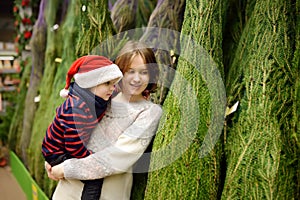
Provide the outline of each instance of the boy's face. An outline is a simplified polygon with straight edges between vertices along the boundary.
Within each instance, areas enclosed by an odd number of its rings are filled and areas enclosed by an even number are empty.
[[[107,101],[111,96],[115,88],[116,83],[117,85],[118,79],[114,79],[114,80],[109,81],[101,84],[92,88],[91,87],[91,92],[97,96],[98,96]]]

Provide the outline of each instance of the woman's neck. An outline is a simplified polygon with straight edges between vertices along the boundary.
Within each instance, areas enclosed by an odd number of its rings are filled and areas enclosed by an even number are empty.
[[[121,102],[136,102],[141,101],[146,99],[141,95],[135,96],[137,95],[132,96],[134,95],[127,95],[121,92],[115,97],[114,96],[114,100]]]

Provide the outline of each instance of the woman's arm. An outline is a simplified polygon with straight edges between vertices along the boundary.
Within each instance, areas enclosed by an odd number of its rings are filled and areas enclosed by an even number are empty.
[[[151,141],[156,132],[158,125],[162,112],[161,107],[155,104],[147,110],[141,113],[132,125],[125,130],[123,134],[120,135],[116,143],[106,148],[87,157],[79,159],[71,159],[67,160],[62,163],[64,176],[64,178],[85,180],[86,179],[93,179],[102,178],[110,175],[115,174],[126,172],[131,169],[135,162],[139,159],[146,149]],[[54,171],[56,167],[52,167],[52,171]]]

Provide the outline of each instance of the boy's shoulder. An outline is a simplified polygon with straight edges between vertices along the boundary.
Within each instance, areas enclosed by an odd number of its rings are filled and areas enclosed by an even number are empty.
[[[86,105],[85,101],[80,98],[80,97],[73,94],[69,94],[68,98],[67,98],[63,104],[64,109],[74,108],[79,107],[77,108],[82,108],[86,106]]]

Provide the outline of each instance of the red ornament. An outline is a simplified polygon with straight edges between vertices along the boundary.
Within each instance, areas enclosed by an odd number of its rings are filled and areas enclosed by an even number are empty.
[[[14,25],[16,28],[19,24],[19,21],[17,20],[15,20]]]
[[[18,12],[19,8],[16,6],[13,7],[13,11],[14,13]]]
[[[29,39],[32,35],[31,31],[24,31],[24,37],[25,39]]]
[[[0,158],[0,167],[3,167],[7,165],[7,159],[5,158]]]
[[[24,7],[29,5],[30,1],[31,0],[22,0],[21,5]]]
[[[16,42],[14,43],[18,43],[19,39],[19,36],[16,36],[14,41]]]
[[[31,22],[30,18],[29,18],[26,17],[22,19],[22,22],[25,26],[26,24],[29,25],[31,24]]]

